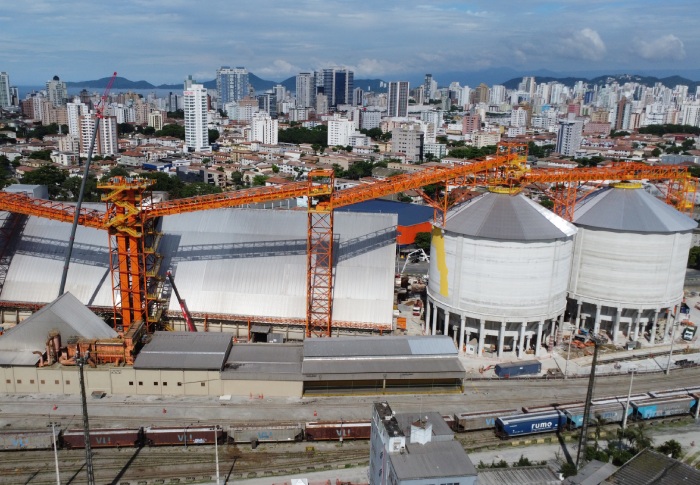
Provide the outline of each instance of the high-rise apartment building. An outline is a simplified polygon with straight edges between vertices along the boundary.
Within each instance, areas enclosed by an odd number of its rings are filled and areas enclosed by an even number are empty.
[[[420,162],[423,158],[423,151],[425,135],[423,130],[423,126],[419,123],[404,123],[396,127],[391,131],[392,135],[391,143],[393,152],[404,154],[408,162]]]
[[[559,128],[556,146],[556,151],[564,156],[574,156],[576,152],[580,147],[582,139],[583,123],[580,121],[569,119],[559,121]]]
[[[222,66],[217,72],[217,90],[219,107],[223,107],[227,103],[240,100],[248,95],[249,77],[248,71],[243,67],[230,68],[229,66]]]
[[[147,122],[148,126],[153,127],[157,131],[162,130],[164,122],[163,121],[163,113],[159,110],[154,110],[148,114],[148,120]]]
[[[80,102],[79,98],[75,98],[74,101],[67,104],[67,118],[69,130],[69,134],[73,136],[80,136],[80,117],[88,114],[88,106],[85,104]]]
[[[488,103],[490,99],[490,91],[489,86],[484,83],[482,83],[474,90],[475,94],[475,103]]]
[[[353,121],[341,117],[337,115],[333,119],[328,121],[328,129],[327,142],[329,147],[338,146],[346,146],[350,144],[350,136],[354,133],[355,129]]]
[[[426,102],[432,99],[433,94],[433,81],[432,74],[426,74],[424,79],[423,90],[424,99]]]
[[[94,150],[92,155],[108,156],[118,154],[118,145],[117,122],[116,117],[112,116],[105,116],[100,122],[99,130],[96,135]],[[89,149],[95,129],[97,119],[94,114],[87,114],[79,117],[79,136],[80,156],[87,157]]]
[[[52,80],[46,82],[47,97],[53,106],[63,106],[66,104],[67,96],[67,90],[66,83],[60,80],[59,76],[54,76]]]
[[[334,107],[345,104],[352,104],[353,100],[354,80],[354,72],[346,68],[331,68],[329,69],[323,69],[322,73],[324,94],[327,96],[329,107]]]
[[[406,117],[408,112],[409,85],[409,81],[396,81],[394,82],[390,82],[388,88],[388,116],[393,117]]]
[[[270,145],[277,145],[278,141],[278,120],[270,117],[270,115],[265,112],[259,112],[254,114],[251,123],[251,128],[248,135],[248,141],[254,141]]]
[[[296,106],[300,108],[307,108],[315,106],[316,82],[314,74],[307,72],[301,72],[296,77]]]
[[[10,89],[10,84],[9,75],[5,72],[0,72],[0,108],[7,108],[12,105],[12,101]]]
[[[207,90],[202,84],[197,84],[189,77],[185,82],[183,94],[185,129],[185,151],[209,151],[210,147],[208,143]]]
[[[478,132],[481,128],[481,117],[477,114],[468,114],[463,117],[462,122],[462,134],[468,134]]]

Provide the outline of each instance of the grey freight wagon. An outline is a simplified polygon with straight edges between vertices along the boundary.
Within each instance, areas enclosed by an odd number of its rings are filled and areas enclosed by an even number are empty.
[[[529,360],[531,361],[516,362],[497,364],[495,367],[495,372],[498,377],[503,378],[508,378],[526,375],[533,375],[541,373],[541,363],[536,360]]]

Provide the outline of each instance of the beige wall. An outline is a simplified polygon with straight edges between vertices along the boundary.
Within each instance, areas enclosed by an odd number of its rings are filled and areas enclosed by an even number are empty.
[[[249,396],[302,397],[303,383],[299,381],[269,381],[221,380],[218,371],[140,370],[129,367],[112,368],[108,367],[85,368],[87,394],[97,391],[117,395],[212,396],[228,395]],[[44,368],[26,367],[0,368],[0,393],[15,393],[76,394],[80,393],[78,368],[74,367],[56,365]]]

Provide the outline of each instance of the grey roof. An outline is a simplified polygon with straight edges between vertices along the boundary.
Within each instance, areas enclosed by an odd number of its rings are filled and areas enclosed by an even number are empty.
[[[451,338],[447,336],[393,336],[391,337],[345,337],[341,339],[308,339],[304,341],[304,357],[306,361],[312,358],[330,358],[379,356],[383,357],[396,356],[434,356],[457,355],[457,350]]]
[[[221,370],[232,344],[232,335],[227,333],[167,332],[154,332],[151,341],[146,344],[137,357],[134,363],[134,369],[171,369],[194,370]]]
[[[561,482],[556,474],[547,467],[518,467],[510,468],[480,469],[478,473],[478,485],[559,485]]]
[[[489,192],[473,199],[447,216],[445,228],[448,232],[469,237],[496,240],[519,241],[545,241],[568,238],[576,234],[576,227],[535,202],[521,194],[515,195],[501,194]]]
[[[450,440],[454,439],[454,431],[450,429],[441,414],[437,412],[426,412],[422,413],[397,413],[395,417],[399,426],[406,437],[410,437],[411,427],[412,423],[425,418],[432,426],[432,436],[438,440]]]
[[[677,210],[641,189],[625,189],[607,188],[601,190],[585,199],[577,205],[574,217],[574,223],[579,226],[625,232],[652,233],[671,233],[691,231],[699,225],[693,220]]]
[[[306,265],[307,213],[303,211],[239,209],[222,209],[163,217],[161,230],[164,234],[159,250],[164,256],[163,268],[172,268],[180,292],[192,312],[304,319],[306,314]],[[388,325],[392,323],[395,241],[397,218],[396,214],[367,214],[340,212],[334,218],[336,272],[334,286],[333,319],[338,321],[367,322]],[[169,310],[180,311],[175,298],[170,298]]]
[[[467,477],[477,477],[477,471],[460,443],[456,440],[444,441],[431,442],[424,445],[407,443],[406,447],[407,453],[389,453],[389,458],[399,480],[429,479],[434,478]]]
[[[576,475],[569,477],[564,481],[564,485],[599,485],[604,480],[611,476],[618,468],[611,463],[604,463],[597,460],[593,460],[585,465]]]
[[[238,379],[245,380],[258,379],[281,380],[292,380],[301,381],[302,354],[303,348],[301,344],[262,344],[239,344],[233,345],[221,376],[225,380],[234,380]]]
[[[31,355],[32,351],[44,351],[49,332],[55,330],[59,332],[64,343],[71,337],[79,337],[91,339],[108,339],[117,337],[117,333],[75,298],[72,294],[67,292],[62,295],[19,324],[5,332],[0,338],[0,354],[3,364],[6,359],[29,362],[33,359],[28,356],[22,357],[4,351],[14,351],[25,352]]]
[[[700,484],[700,471],[679,461],[652,450],[646,449],[637,455],[621,467],[606,480],[602,484],[619,485],[661,485]]]

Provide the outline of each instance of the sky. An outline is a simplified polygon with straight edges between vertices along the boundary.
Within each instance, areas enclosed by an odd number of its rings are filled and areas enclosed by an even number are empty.
[[[189,74],[199,81],[213,80],[218,66],[243,66],[264,79],[282,80],[299,72],[334,66],[352,67],[356,78],[402,79],[420,73],[471,71],[505,67],[521,71],[545,69],[558,72],[668,70],[700,69],[700,36],[697,29],[698,0],[476,0],[472,1],[378,0],[120,0],[109,2],[90,0],[28,0],[24,2],[5,0],[0,11],[0,71],[8,72],[12,85],[41,85],[56,75],[69,82],[109,77],[114,71],[131,80],[146,80],[154,84],[179,83]]]

